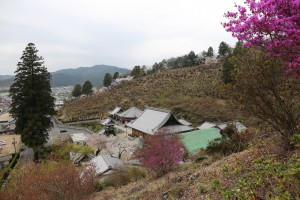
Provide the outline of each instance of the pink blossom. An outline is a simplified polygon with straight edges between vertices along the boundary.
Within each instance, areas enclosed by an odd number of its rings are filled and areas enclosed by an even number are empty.
[[[245,0],[245,6],[235,5],[237,12],[227,12],[224,16],[230,20],[222,24],[228,32],[232,32],[232,35],[240,40],[244,41],[246,46],[252,46],[252,45],[261,47],[267,51],[269,56],[280,58],[287,67],[286,72],[300,77],[300,0]]]

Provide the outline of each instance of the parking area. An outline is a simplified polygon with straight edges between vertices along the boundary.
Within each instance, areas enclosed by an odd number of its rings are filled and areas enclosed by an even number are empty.
[[[16,145],[17,152],[20,147],[21,143],[21,140],[20,135],[13,135],[4,134],[0,135],[0,141],[4,141],[5,143],[6,144],[0,145],[0,157],[8,155],[14,153],[14,146],[13,143],[15,137]]]

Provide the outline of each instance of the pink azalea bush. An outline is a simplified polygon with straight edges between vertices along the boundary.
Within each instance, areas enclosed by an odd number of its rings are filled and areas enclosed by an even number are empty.
[[[252,46],[252,45],[261,47],[267,51],[270,56],[282,59],[284,63],[288,68],[286,72],[294,75],[300,78],[300,0],[245,0],[245,6],[235,5],[237,12],[227,12],[224,16],[230,20],[222,24],[228,32],[232,32],[232,35],[238,39],[238,40],[245,41],[245,46]]]
[[[136,156],[143,166],[154,172],[156,176],[160,176],[166,174],[174,168],[178,162],[182,161],[184,153],[184,147],[177,135],[168,135],[164,133],[160,133],[153,136],[146,136],[144,140],[144,144],[142,149],[136,152]]]

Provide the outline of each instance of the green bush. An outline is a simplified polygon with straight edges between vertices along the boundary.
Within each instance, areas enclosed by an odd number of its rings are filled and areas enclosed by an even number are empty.
[[[135,182],[141,179],[146,177],[146,172],[143,170],[137,167],[130,167],[128,168],[120,168],[115,170],[101,181],[96,184],[96,189],[99,191],[103,190],[106,188],[110,187],[114,187],[116,188],[121,186],[126,185],[131,182]]]
[[[246,136],[253,133],[238,133],[235,127],[230,125],[229,124],[222,132],[221,130],[222,138],[218,138],[210,142],[206,150],[206,152],[210,155],[216,154],[220,154],[224,156],[234,153],[242,151],[247,148],[248,144],[248,139],[250,139]]]
[[[69,160],[70,158],[70,152],[73,152],[85,154],[92,153],[94,152],[92,148],[88,146],[78,144],[68,143],[64,143],[66,144],[58,145],[52,145],[50,149],[44,151],[49,151],[46,157],[46,159],[55,160],[59,161],[62,160]]]

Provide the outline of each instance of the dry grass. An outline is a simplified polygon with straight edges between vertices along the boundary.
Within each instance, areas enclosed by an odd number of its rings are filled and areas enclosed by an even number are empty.
[[[105,117],[108,111],[112,110],[115,106],[119,105],[126,109],[131,106],[135,106],[142,109],[146,106],[158,107],[172,110],[177,117],[183,117],[197,125],[201,124],[204,120],[211,121],[226,121],[238,119],[249,125],[252,121],[243,116],[240,110],[236,108],[232,108],[222,97],[219,91],[221,80],[221,64],[213,66],[202,66],[178,69],[170,70],[157,73],[143,77],[134,80],[112,88],[112,89],[100,94],[96,94],[90,97],[71,101],[62,108],[58,114],[60,119],[65,120],[72,120],[81,118]]]
[[[249,149],[239,153],[235,153],[217,160],[210,163],[205,162],[199,163],[188,162],[182,165],[177,169],[158,179],[149,177],[122,187],[118,189],[107,189],[94,195],[94,200],[109,199],[236,199],[227,195],[239,195],[239,189],[241,190],[240,194],[243,195],[252,191],[254,193],[249,196],[237,198],[238,199],[263,199],[271,197],[279,199],[283,199],[285,194],[280,192],[276,193],[276,188],[282,188],[288,193],[293,193],[294,197],[300,194],[297,190],[297,176],[300,174],[290,174],[289,168],[283,168],[289,166],[293,166],[295,170],[299,166],[299,149],[291,151],[286,151],[283,147],[279,145],[282,141],[275,133],[275,136],[262,141],[259,145],[254,146]],[[284,179],[280,180],[271,173],[285,174],[288,181],[296,181],[294,185],[284,185]],[[272,163],[267,164],[273,160],[276,167],[273,168]],[[261,181],[259,185],[255,185],[257,181]],[[242,187],[244,181],[246,185]],[[296,160],[295,155],[298,155]]]

